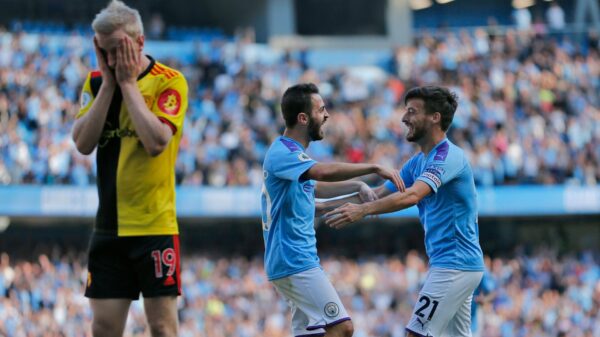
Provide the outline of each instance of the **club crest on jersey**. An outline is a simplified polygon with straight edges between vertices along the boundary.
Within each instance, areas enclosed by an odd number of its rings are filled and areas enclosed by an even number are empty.
[[[88,106],[91,101],[91,94],[88,92],[86,91],[82,93],[80,102],[81,108],[84,108]]]
[[[179,111],[181,104],[181,98],[179,93],[175,90],[171,89],[167,89],[161,93],[158,99],[158,103],[157,104],[160,110],[165,113],[171,115],[176,115]]]
[[[304,162],[312,160],[306,153],[303,152],[298,155],[298,159],[303,162]]]
[[[326,304],[324,308],[324,312],[328,317],[333,318],[338,316],[339,314],[339,307],[336,303],[332,302],[330,302]]]

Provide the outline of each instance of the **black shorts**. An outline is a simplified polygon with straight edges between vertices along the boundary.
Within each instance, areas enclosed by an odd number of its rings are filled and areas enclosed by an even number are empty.
[[[124,298],[137,300],[141,291],[144,297],[177,296],[181,294],[180,263],[179,235],[151,236],[123,237],[93,233],[90,242],[88,260],[88,277],[85,296],[89,298]]]

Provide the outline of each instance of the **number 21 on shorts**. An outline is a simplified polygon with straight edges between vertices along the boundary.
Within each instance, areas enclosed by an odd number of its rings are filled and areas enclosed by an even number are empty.
[[[432,300],[427,296],[424,295],[419,298],[420,307],[415,311],[415,314],[421,318],[425,318],[427,316],[426,320],[431,320],[436,310],[439,303],[439,302],[435,300]],[[429,310],[428,315],[427,313],[428,309]]]
[[[168,267],[167,271],[166,276],[172,276],[176,270],[176,256],[174,248],[168,248],[162,251],[156,250],[152,251],[151,255],[154,261],[154,265],[155,275],[156,278],[163,278],[163,265]]]

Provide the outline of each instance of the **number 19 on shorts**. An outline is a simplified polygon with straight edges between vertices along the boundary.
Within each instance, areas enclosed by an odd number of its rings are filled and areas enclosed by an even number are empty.
[[[176,269],[176,254],[174,248],[168,248],[162,251],[158,250],[151,251],[151,255],[154,261],[154,269],[156,278],[163,278],[163,266],[167,267],[166,277],[171,276],[175,273]]]

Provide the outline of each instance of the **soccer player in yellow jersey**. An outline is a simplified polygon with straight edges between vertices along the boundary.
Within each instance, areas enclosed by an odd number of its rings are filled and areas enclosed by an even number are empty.
[[[152,336],[177,336],[178,326],[176,299],[180,292],[180,255],[175,206],[175,165],[187,103],[187,82],[180,72],[161,64],[143,53],[144,41],[142,22],[138,11],[127,6],[122,1],[113,1],[97,15],[92,24],[95,33],[94,44],[100,71],[92,71],[87,77],[81,95],[81,107],[73,127],[73,138],[77,148],[82,154],[90,154],[96,148],[99,207],[89,249],[88,277],[85,295],[89,298],[93,314],[92,332],[94,336],[122,336],[131,300],[137,300],[141,291],[144,298],[145,311]]]

